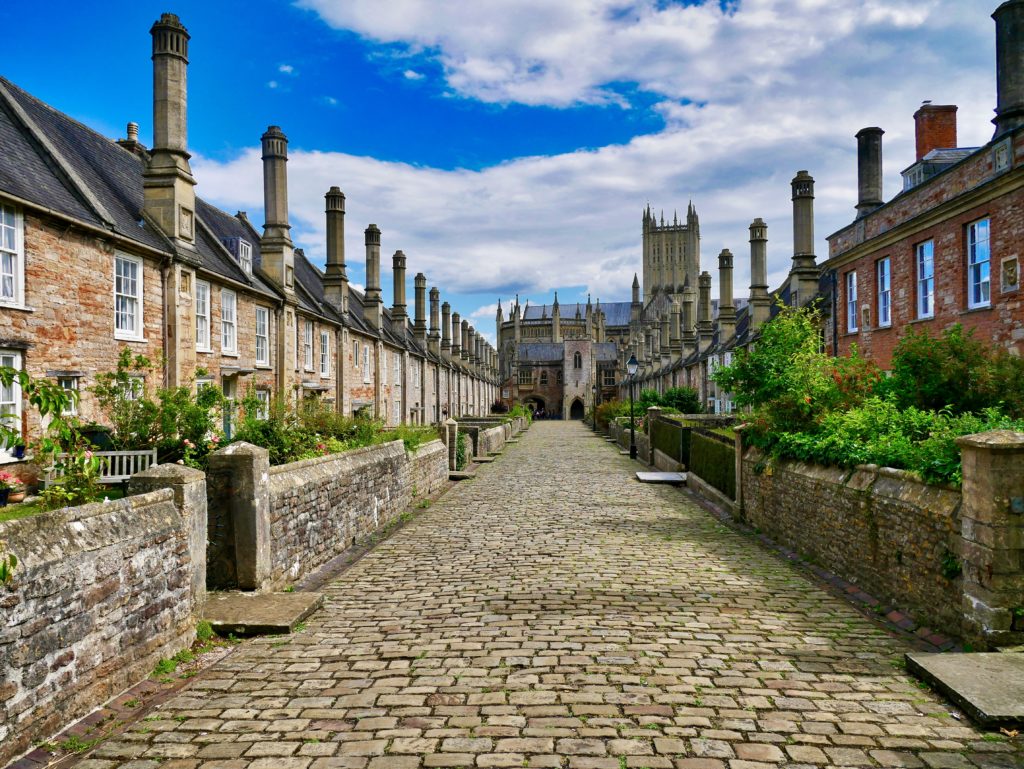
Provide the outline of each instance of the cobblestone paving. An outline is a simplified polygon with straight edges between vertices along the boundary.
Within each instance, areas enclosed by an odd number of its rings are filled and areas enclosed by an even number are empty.
[[[1007,742],[952,719],[942,701],[917,687],[898,667],[905,646],[776,556],[719,523],[675,489],[638,484],[629,477],[637,467],[576,423],[538,423],[472,482],[465,482],[328,586],[326,606],[298,636],[253,641],[198,677],[155,716],[92,752],[81,769],[412,769],[439,767],[537,767],[577,769],[753,769],[782,766],[867,766],[960,769],[1019,766],[1020,754]]]

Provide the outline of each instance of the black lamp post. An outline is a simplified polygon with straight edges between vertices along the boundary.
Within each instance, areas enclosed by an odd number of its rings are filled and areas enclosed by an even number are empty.
[[[637,459],[637,449],[635,440],[634,403],[634,377],[638,368],[638,362],[634,354],[631,356],[626,365],[627,371],[629,378],[630,404],[630,417],[631,421],[630,426],[630,458],[634,460]]]

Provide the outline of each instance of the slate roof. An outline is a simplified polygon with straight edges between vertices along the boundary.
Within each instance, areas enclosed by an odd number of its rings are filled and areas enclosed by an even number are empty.
[[[564,358],[564,345],[561,343],[519,343],[517,351],[517,357],[520,361],[527,362],[551,362],[562,361]]]
[[[613,341],[593,344],[593,354],[597,361],[602,362],[612,362],[617,361],[617,345]]]
[[[627,302],[603,303],[599,306],[605,314],[606,326],[628,326],[631,315],[631,304]],[[553,305],[543,304],[541,305],[527,305],[524,309],[522,321],[537,321],[551,318],[553,313]],[[581,318],[586,318],[586,303],[573,303],[565,304],[559,303],[559,309],[560,319],[574,319],[578,310]],[[592,309],[596,310],[596,305],[592,305]]]

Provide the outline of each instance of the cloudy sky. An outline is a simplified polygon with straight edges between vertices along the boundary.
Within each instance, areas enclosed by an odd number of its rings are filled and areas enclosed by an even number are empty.
[[[995,106],[993,0],[361,0],[110,2],[102,5],[59,0],[0,5],[0,28],[19,32],[5,37],[2,75],[112,138],[122,135],[126,121],[139,121],[144,142],[151,136],[151,78],[148,28],[163,10],[178,12],[191,34],[189,141],[200,195],[230,211],[247,210],[254,221],[263,222],[259,137],[268,124],[280,124],[290,139],[289,185],[294,240],[318,263],[323,263],[323,193],[334,184],[347,193],[347,259],[352,280],[363,280],[362,231],[370,221],[381,226],[383,253],[406,252],[410,276],[419,271],[492,339],[495,301],[515,295],[543,302],[557,289],[561,300],[628,300],[632,274],[640,269],[640,214],[647,202],[669,217],[692,199],[702,219],[702,266],[714,274],[719,250],[729,247],[737,256],[736,291],[749,284],[747,225],[758,215],[769,223],[769,270],[773,286],[786,274],[792,249],[789,182],[800,168],[815,176],[817,253],[827,255],[826,236],[853,219],[856,192],[855,132],[872,124],[884,128],[885,198],[900,190],[900,171],[913,162],[913,113],[924,100],[959,106],[960,146],[978,146],[990,140]],[[384,259],[385,301],[390,297],[390,262]]]

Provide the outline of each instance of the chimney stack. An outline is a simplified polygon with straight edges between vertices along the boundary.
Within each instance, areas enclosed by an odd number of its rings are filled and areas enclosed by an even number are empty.
[[[790,274],[791,303],[795,306],[807,304],[817,294],[819,274],[814,251],[814,179],[804,170],[798,172],[792,181],[794,244],[794,252]],[[868,130],[878,130],[881,136],[880,129],[864,129]],[[878,172],[880,173],[880,154]]]
[[[470,340],[469,335],[469,325],[468,320],[462,319],[460,324],[461,328],[461,346],[459,350],[459,354],[462,359],[468,361],[470,357],[470,353],[469,344]]]
[[[439,318],[440,308],[439,290],[435,287],[432,287],[429,292],[430,306],[430,325],[428,335],[428,348],[433,354],[438,355],[440,350],[440,333],[439,328],[440,322]]]
[[[450,305],[448,302],[444,302],[441,307],[442,318],[441,329],[442,336],[441,341],[440,348],[445,355],[450,358],[451,350],[451,318]]]
[[[919,162],[931,151],[937,149],[948,149],[957,147],[957,107],[953,105],[935,105],[925,102],[914,115],[916,143],[916,158]]]
[[[406,257],[403,251],[399,250],[393,254],[393,290],[392,327],[396,334],[403,338],[405,330],[407,318],[406,289],[405,283],[406,271]]]
[[[187,146],[187,75],[189,34],[176,15],[165,13],[151,26],[153,74],[153,149],[143,172],[144,210],[173,242],[193,250],[195,239],[195,181],[190,168]],[[129,142],[133,138],[129,126]]]
[[[375,330],[380,328],[382,317],[382,302],[380,284],[380,250],[381,234],[377,225],[371,223],[364,232],[365,238],[366,262],[365,270],[366,276],[365,299],[367,306],[367,321]]]
[[[725,343],[735,334],[736,324],[736,312],[733,295],[733,255],[729,249],[723,249],[719,256],[719,286],[720,292],[718,313],[719,343]]]
[[[453,359],[462,357],[461,348],[462,333],[461,331],[460,314],[454,311],[451,315],[451,339],[450,352]]]
[[[426,343],[427,337],[426,302],[427,289],[426,287],[427,281],[424,273],[418,273],[414,278],[414,295],[415,309],[414,324],[413,328],[416,338],[423,343]]]
[[[261,137],[263,168],[265,223],[260,245],[262,269],[274,283],[290,294],[294,289],[294,249],[291,239],[288,209],[287,172],[287,138],[278,126],[270,126]]]
[[[338,187],[334,186],[325,194],[326,206],[326,217],[327,247],[325,275],[323,280],[325,297],[332,305],[344,315],[348,309],[348,280],[346,270],[344,246],[345,204],[345,196]]]
[[[711,317],[711,277],[709,272],[704,271],[699,274],[698,285],[698,316],[697,327],[699,351],[702,353],[709,348],[712,341],[713,331],[713,323]]]
[[[996,117],[992,122],[997,126],[993,139],[1001,136],[1024,124],[1024,0],[1008,0],[999,6],[992,16],[996,23],[997,91]]]
[[[856,133],[858,144],[858,202],[856,208],[859,219],[883,205],[882,137],[885,131],[877,127],[867,127]]]
[[[769,318],[771,301],[768,292],[767,269],[767,226],[763,219],[757,217],[750,225],[751,278],[749,303],[750,307],[750,330],[755,333]]]

